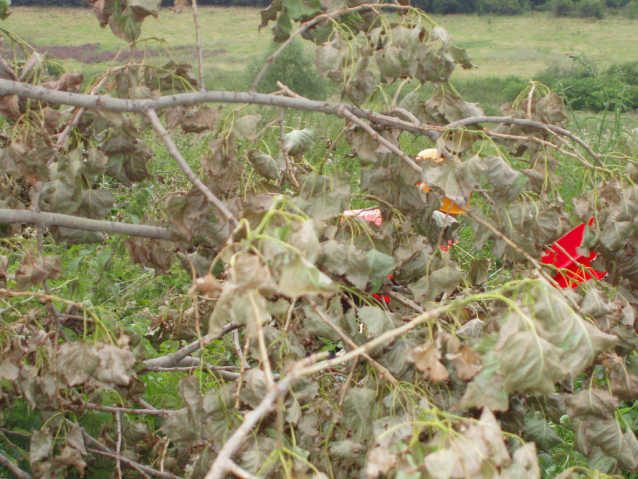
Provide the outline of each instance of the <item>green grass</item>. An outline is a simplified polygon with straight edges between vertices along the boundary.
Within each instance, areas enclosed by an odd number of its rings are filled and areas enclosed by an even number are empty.
[[[468,15],[434,16],[435,20],[448,29],[457,45],[468,49],[478,68],[467,71],[458,68],[451,79],[462,82],[487,76],[498,77],[513,75],[526,79],[551,65],[568,66],[572,61],[568,55],[582,54],[602,68],[631,59],[629,45],[638,44],[638,22],[617,15],[594,21],[572,18],[556,18],[548,13],[536,12],[514,17],[499,17]],[[200,12],[203,50],[208,58],[206,71],[208,87],[218,89],[241,86],[237,82],[250,59],[264,52],[272,39],[268,27],[258,32],[259,10],[245,7],[201,7]],[[109,28],[101,29],[91,9],[17,7],[2,26],[32,44],[40,46],[79,46],[91,43],[99,43],[99,49],[115,51],[126,46],[126,42],[112,35]],[[195,36],[192,16],[189,9],[177,15],[164,8],[157,19],[148,17],[143,24],[141,38],[160,38],[176,49],[176,56],[194,63]],[[88,69],[92,72],[98,72],[106,64],[92,64]],[[70,61],[70,65],[86,71],[86,66]],[[311,45],[306,42],[306,48],[312,49]]]

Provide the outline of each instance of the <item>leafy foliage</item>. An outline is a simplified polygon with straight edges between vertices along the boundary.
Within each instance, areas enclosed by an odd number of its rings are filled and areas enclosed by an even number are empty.
[[[472,59],[425,13],[408,5],[276,0],[261,13],[261,28],[270,27],[275,42],[286,43],[299,23],[302,37],[316,44],[315,68],[338,92],[324,102],[310,102],[293,90],[259,98],[264,107],[250,106],[256,95],[229,94],[230,102],[248,99],[247,107],[206,106],[190,65],[129,62],[113,66],[87,88],[91,95],[110,92],[85,109],[60,107],[83,85],[83,75],[69,71],[57,79],[47,77],[46,58],[32,51],[28,60],[2,59],[3,77],[24,88],[0,98],[7,133],[0,157],[0,215],[29,209],[40,218],[72,218],[75,226],[25,227],[7,215],[0,226],[0,359],[2,467],[38,478],[109,473],[133,477],[138,472],[159,477],[220,478],[233,471],[260,477],[537,478],[554,471],[570,478],[588,468],[605,474],[638,471],[638,445],[633,428],[638,387],[636,315],[638,281],[637,174],[634,157],[605,154],[601,133],[594,150],[567,130],[568,112],[559,95],[535,81],[502,108],[503,119],[486,118],[479,105],[465,101],[449,80],[456,66],[473,69]],[[556,266],[541,263],[544,251],[579,221],[587,224],[577,254],[598,253],[592,266],[608,275],[564,289],[556,288]],[[158,2],[96,2],[97,20],[135,48],[145,16],[158,15]],[[344,116],[333,136],[319,120],[275,109],[283,94],[291,107]],[[107,236],[113,222],[157,226],[152,235],[142,228],[123,241]],[[129,106],[144,100],[143,117],[109,107],[114,97]],[[377,207],[381,222],[369,222],[345,209]],[[569,173],[585,178],[578,192],[565,195],[564,177]],[[472,202],[457,219],[439,210],[443,201],[463,205]],[[430,140],[437,160],[415,163],[414,156]],[[415,90],[398,95],[409,83],[434,87],[428,99]],[[164,171],[174,159],[188,179]],[[385,86],[398,83],[395,99],[386,94]],[[339,146],[352,153],[330,159]]]

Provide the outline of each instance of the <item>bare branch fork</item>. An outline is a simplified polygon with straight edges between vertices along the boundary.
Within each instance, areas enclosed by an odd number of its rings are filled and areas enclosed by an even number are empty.
[[[8,224],[25,223],[34,224],[40,226],[58,226],[91,231],[96,231],[117,234],[125,234],[131,236],[145,237],[171,241],[175,240],[168,229],[160,227],[144,225],[139,225],[92,219],[55,213],[36,212],[28,210],[0,209],[0,224]]]

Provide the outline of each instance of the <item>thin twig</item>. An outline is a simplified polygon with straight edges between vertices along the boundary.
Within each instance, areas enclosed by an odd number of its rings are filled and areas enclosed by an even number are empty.
[[[289,374],[280,380],[277,384],[270,388],[258,406],[246,415],[243,422],[222,447],[205,478],[206,479],[222,479],[232,466],[232,456],[242,444],[245,437],[266,414],[270,412],[277,397],[286,393],[289,387],[294,381],[300,377],[300,373],[306,365],[311,364],[326,355],[322,354],[320,355],[313,355],[300,361],[293,366]]]
[[[237,329],[233,331],[233,343],[235,351],[236,354],[240,361],[243,362],[244,358],[243,352],[239,340],[239,332]]]
[[[120,411],[115,413],[117,433],[116,452],[116,468],[118,479],[122,479],[121,462],[122,433],[121,415]]]
[[[523,126],[542,129],[547,129],[557,134],[568,137],[580,145],[595,161],[597,165],[604,168],[605,166],[601,159],[600,155],[596,154],[589,146],[586,142],[569,131],[563,128],[557,126],[531,120],[508,117],[496,117],[486,116],[484,117],[472,117],[456,121],[447,125],[448,129],[457,128],[463,126],[468,126],[483,123],[513,124]]]
[[[145,111],[145,115],[150,121],[154,129],[160,136],[167,148],[170,155],[178,164],[191,183],[201,191],[208,202],[212,204],[226,219],[233,227],[238,224],[238,220],[228,209],[219,198],[217,198],[192,170],[179,151],[160,121],[154,109],[151,108]]]
[[[158,471],[152,468],[138,463],[124,456],[120,456],[121,463],[136,470],[144,475],[145,477],[152,476],[162,479],[181,479],[180,477],[175,475],[175,474]],[[92,446],[92,448],[87,448],[87,451],[92,453],[97,454],[114,459],[118,457],[112,450],[88,434],[86,431],[82,429],[83,436],[86,443]]]
[[[349,346],[354,349],[359,347],[347,334],[344,330],[328,318],[318,307],[312,298],[305,296],[304,298],[315,312],[321,319],[322,321],[337,333],[342,340]],[[368,355],[365,351],[362,356],[392,384],[397,387],[399,381],[392,375],[390,371]]]
[[[123,407],[106,406],[98,404],[85,402],[81,405],[87,409],[95,410],[117,414],[128,414],[145,415],[166,416],[172,412],[171,410],[161,410],[153,408],[153,409],[145,408],[147,409],[139,409]]]
[[[200,30],[199,15],[198,11],[197,0],[192,0],[192,4],[194,21],[196,37],[196,47],[198,59],[199,67],[199,91],[206,91],[205,85],[204,68],[202,45]]]
[[[389,149],[413,169],[419,173],[422,173],[422,168],[413,160],[399,148],[390,142],[377,132],[368,124],[359,118],[346,108],[339,106],[338,109],[340,116],[347,118],[362,128],[375,140]]]

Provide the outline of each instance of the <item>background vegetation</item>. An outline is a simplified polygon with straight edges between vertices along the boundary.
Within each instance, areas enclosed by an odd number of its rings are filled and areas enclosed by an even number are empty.
[[[323,60],[315,45],[295,41],[272,64],[257,91],[277,92],[280,80],[296,94],[335,104],[358,105],[392,120],[406,121],[397,108],[410,112],[441,137],[408,133],[371,121],[373,137],[350,117],[252,105],[167,110],[160,114],[185,162],[243,221],[229,239],[215,228],[229,226],[177,166],[171,144],[151,128],[152,118],[88,110],[48,169],[52,145],[30,144],[47,124],[57,142],[71,113],[60,107],[58,123],[44,122],[44,103],[26,99],[3,109],[1,208],[30,207],[37,183],[47,181],[42,208],[129,224],[160,224],[179,240],[167,242],[114,235],[74,239],[54,229],[3,224],[0,233],[0,459],[0,474],[10,477],[206,477],[229,439],[287,374],[308,367],[306,356],[324,352],[322,359],[364,344],[365,353],[342,365],[339,358],[299,381],[242,439],[233,457],[244,477],[374,478],[551,477],[634,477],[638,468],[638,388],[636,316],[636,189],[638,65],[622,45],[638,40],[634,22],[618,15],[591,22],[577,18],[581,7],[596,10],[595,1],[567,5],[574,17],[556,18],[558,2],[481,1],[472,4],[483,16],[433,17],[450,30],[456,46],[466,49],[480,68],[434,76],[432,81],[377,82],[406,66],[351,60],[358,47],[347,31],[359,23],[345,19],[337,61]],[[38,86],[80,69],[86,75],[70,88],[87,93],[105,69],[112,72],[100,91],[114,98],[144,98],[198,90],[192,16],[163,11],[158,19],[145,18],[142,39],[133,45],[99,28],[90,10],[20,8],[4,24],[6,69]],[[277,49],[266,28],[257,33],[258,11],[244,8],[201,8],[200,15],[206,89],[248,91],[259,69]],[[571,227],[596,217],[581,246],[600,253],[598,268],[610,271],[606,279],[563,292],[550,285],[554,270],[535,265],[544,250]],[[396,23],[423,29],[442,43],[415,48],[432,50],[436,65],[470,64],[462,50],[453,50],[431,18],[416,12],[413,18],[391,14],[384,26],[395,34],[383,47],[401,43]],[[444,195],[461,197],[471,190],[473,210],[447,230],[430,218]],[[492,113],[537,123],[533,126],[481,124],[482,129],[445,128],[452,122],[481,115]],[[449,153],[441,168],[424,165],[420,173],[405,165],[427,146]],[[384,221],[380,228],[339,214],[344,208],[381,207]],[[211,342],[172,364],[167,360],[204,337]],[[77,208],[77,196],[88,191],[108,199]],[[242,332],[211,333],[234,319]],[[428,196],[418,194],[417,180],[438,189]],[[386,333],[393,339],[374,348],[365,346]],[[530,15],[495,17],[533,9],[547,9]],[[390,306],[374,297],[375,293],[392,294]],[[419,323],[404,335],[396,332],[410,321]],[[443,2],[423,6],[444,13]],[[20,41],[32,43],[43,56],[34,53]],[[446,252],[447,238],[459,242]],[[629,8],[620,1],[608,8]]]

